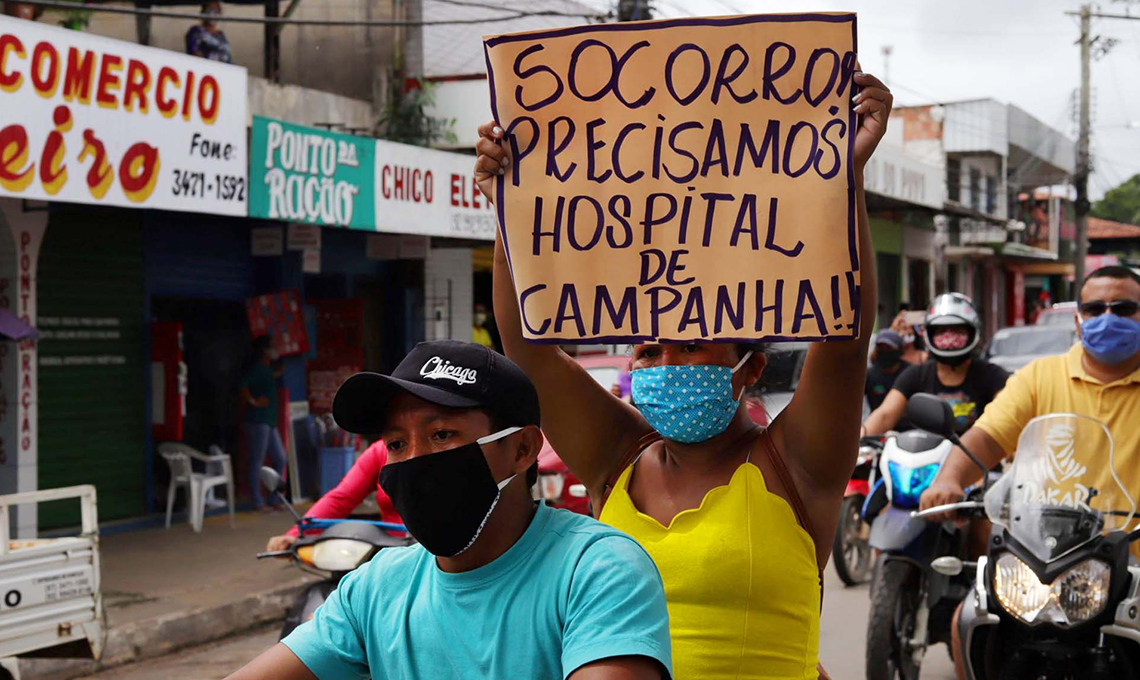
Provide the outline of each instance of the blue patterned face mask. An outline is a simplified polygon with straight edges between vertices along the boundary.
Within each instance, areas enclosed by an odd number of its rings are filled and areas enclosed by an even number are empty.
[[[705,441],[724,432],[739,406],[739,397],[733,394],[732,377],[754,353],[749,350],[734,368],[718,365],[666,365],[634,370],[631,374],[632,401],[653,428],[668,439],[683,443],[695,443]]]

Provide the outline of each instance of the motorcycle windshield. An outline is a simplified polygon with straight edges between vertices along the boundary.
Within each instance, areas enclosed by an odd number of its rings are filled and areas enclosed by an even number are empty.
[[[1102,534],[1125,529],[1135,514],[1136,502],[1122,483],[1114,453],[1112,437],[1105,424],[1093,418],[1072,414],[1051,414],[1034,418],[1021,433],[1012,467],[985,495],[985,510],[991,521],[1005,528],[1013,538],[1040,559],[1047,562],[1060,558]]]

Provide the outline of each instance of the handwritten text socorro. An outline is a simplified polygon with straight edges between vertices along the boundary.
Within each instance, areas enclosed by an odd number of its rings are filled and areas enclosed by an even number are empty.
[[[497,206],[528,339],[537,341],[610,342],[620,340],[754,339],[852,337],[859,286],[850,159],[852,138],[851,80],[855,67],[854,15],[775,15],[579,27],[488,38],[485,43],[491,75],[493,113],[506,132],[505,144],[512,161],[497,186]]]

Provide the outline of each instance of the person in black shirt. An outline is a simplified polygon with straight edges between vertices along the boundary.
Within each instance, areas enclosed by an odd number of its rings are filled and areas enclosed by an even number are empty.
[[[874,347],[871,357],[871,364],[868,369],[864,391],[869,407],[873,411],[881,405],[903,370],[912,365],[902,360],[903,339],[899,333],[889,329],[878,332],[874,340]]]
[[[969,297],[952,292],[940,296],[931,303],[923,330],[925,344],[933,358],[921,364],[905,369],[898,377],[882,403],[866,420],[863,427],[864,436],[884,433],[895,428],[904,414],[909,396],[920,392],[936,395],[951,404],[956,418],[956,431],[962,433],[968,429],[1002,388],[1009,376],[1008,372],[996,365],[974,357],[974,352],[981,343],[981,322]]]

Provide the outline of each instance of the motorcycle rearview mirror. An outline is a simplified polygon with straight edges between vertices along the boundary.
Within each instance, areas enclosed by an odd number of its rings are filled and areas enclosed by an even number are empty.
[[[261,484],[267,488],[272,493],[279,493],[284,487],[284,481],[279,473],[274,469],[267,466],[260,467],[259,476]]]
[[[964,565],[961,559],[953,556],[942,556],[932,561],[931,565],[934,571],[945,576],[953,577],[958,575],[963,571]]]
[[[989,488],[988,468],[967,448],[962,443],[955,429],[956,417],[950,404],[942,399],[933,395],[920,393],[909,397],[906,409],[906,417],[912,424],[921,429],[946,438],[955,445],[961,449],[982,472],[983,488]]]
[[[262,466],[259,471],[259,477],[261,484],[267,488],[289,511],[297,522],[301,522],[301,517],[284,496],[283,492],[286,487],[283,479],[279,473],[273,468],[266,466]]]

